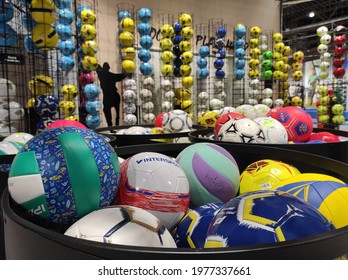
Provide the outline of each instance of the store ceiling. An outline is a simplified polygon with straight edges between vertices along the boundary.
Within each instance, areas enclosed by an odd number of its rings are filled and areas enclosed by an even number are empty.
[[[291,46],[293,50],[301,50],[305,52],[305,60],[313,60],[319,58],[317,50],[320,40],[316,32],[317,28],[321,26],[326,26],[330,31],[332,36],[334,28],[339,25],[342,25],[348,28],[348,0],[279,0],[281,8],[281,31],[284,38],[284,42]],[[314,17],[309,17],[310,11],[315,13]]]

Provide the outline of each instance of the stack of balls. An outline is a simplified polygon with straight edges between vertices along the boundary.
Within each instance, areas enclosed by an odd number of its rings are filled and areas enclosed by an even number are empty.
[[[262,71],[261,76],[264,81],[268,81],[273,79],[273,74],[272,65],[273,55],[272,51],[267,48],[262,48],[262,56],[261,69]],[[266,44],[265,39],[267,42],[268,38],[265,36],[263,40],[263,45],[261,46],[266,46]]]
[[[275,100],[274,103],[275,106],[283,106],[288,96],[288,91],[290,87],[290,83],[288,82],[289,78],[289,72],[291,69],[291,67],[289,63],[289,57],[291,53],[291,49],[290,46],[284,45],[283,52],[282,51],[283,57],[283,61],[284,63],[282,68],[283,76],[280,82],[279,88],[280,88],[278,99]]]
[[[58,60],[58,64],[59,68],[63,71],[69,71],[73,69],[75,65],[74,60],[72,56],[75,51],[75,45],[71,39],[72,37],[72,30],[70,26],[73,22],[74,18],[74,15],[70,9],[71,3],[70,1],[58,1],[57,6],[59,10],[58,13],[58,20],[59,24],[55,28],[57,33],[60,40],[58,47],[60,49],[61,55]],[[93,41],[95,46],[97,44]],[[92,48],[93,46],[89,47]]]
[[[12,26],[6,22],[8,22],[13,18],[14,14],[13,6],[12,2],[6,1],[1,1],[0,6],[1,4],[0,25],[0,46],[5,47],[11,47],[15,46],[18,40],[17,34],[15,30],[11,27]]]
[[[245,43],[246,30],[246,27],[242,24],[240,23],[235,26],[234,32],[234,36],[235,38],[234,45],[235,49],[234,50],[234,63],[235,67],[234,76],[236,80],[241,80],[244,78],[245,74],[245,64],[246,66],[245,57],[246,53],[245,50],[246,41]],[[253,53],[250,53],[251,57],[257,57],[251,55],[255,52],[251,52]],[[257,75],[253,75],[252,74],[253,78],[257,78],[254,76],[259,76]],[[255,74],[257,73],[254,70]]]
[[[80,45],[82,52],[81,56],[80,69],[83,74],[87,74],[84,79],[81,75],[80,78],[86,80],[82,82],[85,84],[82,88],[83,96],[83,104],[88,114],[85,119],[86,126],[89,128],[94,129],[98,127],[102,122],[102,120],[100,116],[101,104],[99,100],[100,88],[96,84],[92,83],[85,83],[89,80],[90,81],[92,80],[87,76],[92,75],[92,71],[96,70],[99,65],[96,56],[97,49],[97,45],[95,41],[96,37],[96,14],[90,7],[86,6],[80,6],[78,9],[78,15],[82,24],[80,31],[81,38]]]
[[[255,57],[257,58],[251,58],[249,61],[249,76],[251,75],[253,78],[250,79],[249,85],[251,86],[251,90],[249,92],[249,96],[248,103],[251,105],[255,105],[259,102],[257,100],[260,95],[259,88],[259,72],[260,62],[261,64],[259,57]],[[255,49],[259,49],[260,41],[259,39],[262,33],[262,29],[258,26],[254,26],[250,28],[249,32],[250,36],[249,41],[249,46],[251,53],[257,52],[255,50]]]
[[[32,19],[38,23],[32,28],[31,34],[31,38],[34,43],[39,49],[46,50],[51,50],[57,45],[58,41],[58,35],[53,25],[56,20],[55,13],[56,15],[56,7],[53,0],[32,0],[29,5],[29,10],[31,14]]]
[[[36,75],[29,80],[29,89],[31,93],[34,97],[28,101],[29,107],[33,107],[35,112],[41,117],[37,124],[37,132],[41,133],[40,132],[45,129],[47,125],[51,123],[55,118],[55,116],[58,111],[58,107],[59,103],[58,98],[55,97],[53,93],[54,91],[54,87],[53,80],[49,76],[43,75]]]
[[[174,107],[173,104],[176,103],[176,99],[179,98],[180,98],[180,88],[176,89],[174,93],[173,88],[173,84],[170,78],[165,78],[161,80],[161,82],[160,86],[163,93],[163,100],[161,104],[161,108],[162,112],[168,112],[172,110],[173,110]]]
[[[301,51],[297,51],[293,53],[292,58],[292,66],[291,64],[292,70],[292,77],[295,82],[299,82],[301,81],[303,77],[303,73],[302,71],[303,65],[304,53]],[[291,104],[294,106],[302,106],[302,98],[298,95],[300,94],[297,94],[291,98]],[[295,92],[300,92],[300,85],[298,84],[295,86],[297,87],[297,91]]]
[[[136,103],[137,97],[136,93],[137,89],[137,84],[135,80],[131,78],[127,78],[123,80],[123,91],[122,95],[123,101],[124,119],[124,123],[127,125],[133,125],[137,123],[137,117],[135,116],[136,108]]]
[[[199,79],[206,79],[209,75],[209,71],[207,67],[208,66],[208,62],[207,57],[209,56],[210,52],[209,46],[205,45],[202,45],[199,50],[199,57],[197,60],[198,72],[197,74]],[[216,55],[222,58],[224,58],[224,54],[226,55],[225,50],[222,49],[222,51],[216,53]]]
[[[333,65],[334,67],[333,72],[334,76],[338,79],[342,79],[344,77],[345,73],[345,69],[343,65],[344,63],[344,59],[346,52],[346,45],[345,47],[346,38],[345,36],[346,28],[342,26],[339,26],[335,28],[334,33],[334,38],[333,42],[335,46],[334,51],[334,58]],[[326,37],[331,36],[328,34],[326,34]]]
[[[140,40],[141,48],[138,53],[138,57],[141,62],[139,69],[140,71],[145,77],[151,75],[153,71],[153,67],[151,63],[150,62],[151,57],[151,53],[150,49],[152,45],[152,38],[150,37],[151,31],[151,27],[150,23],[149,23],[152,17],[152,13],[150,9],[146,8],[141,8],[138,12],[138,18],[140,22],[138,25],[137,29],[140,36]]]
[[[119,36],[121,47],[122,68],[124,72],[130,74],[134,73],[135,69],[135,61],[134,63],[135,55],[135,51],[133,47],[134,41],[134,36],[135,24],[133,19],[129,17],[124,17],[119,23],[119,29],[121,32]]]
[[[331,55],[329,51],[329,44],[331,41],[331,36],[327,27],[326,26],[322,26],[317,29],[317,34],[320,39],[320,43],[317,48],[317,50],[320,55],[320,68],[319,79],[323,81],[327,79],[329,75],[328,72],[330,65],[331,59]]]
[[[179,44],[180,46],[181,41],[183,41],[183,37],[181,35],[182,28],[183,28],[179,22],[175,22],[173,25],[174,30],[174,34],[172,42],[172,50],[174,57],[173,61],[174,63],[174,69],[173,73],[175,77],[181,77],[180,71],[180,67],[182,64],[181,56],[182,52],[180,49]]]
[[[283,42],[283,35],[280,33],[274,33],[273,36],[273,66],[274,70],[273,75],[273,80],[278,82],[283,80],[284,75],[283,70],[284,64],[285,64],[283,60],[283,52],[285,48],[285,44]]]
[[[72,84],[66,84],[62,86],[61,91],[63,98],[64,99],[59,102],[59,108],[60,112],[64,118],[64,119],[68,120],[76,118],[76,114],[74,114],[76,109],[76,104],[74,100],[77,96],[78,94],[78,90],[76,86]],[[86,102],[85,107],[88,113],[87,107],[89,108],[91,105],[91,101],[87,101],[89,102],[88,107]]]
[[[174,29],[172,25],[168,24],[164,24],[160,29],[160,32],[162,36],[161,42],[163,43],[161,45],[162,49],[161,60],[163,64],[161,68],[161,72],[164,77],[169,77],[173,75],[174,68],[173,67],[172,63],[174,59],[174,55],[172,52],[171,48],[169,48],[168,43],[169,45],[173,44],[168,41],[172,42],[171,39],[173,37],[174,33]]]

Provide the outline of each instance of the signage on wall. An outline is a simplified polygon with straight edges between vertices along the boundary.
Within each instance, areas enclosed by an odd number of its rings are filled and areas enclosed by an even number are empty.
[[[7,54],[1,53],[0,56],[0,63],[14,64],[19,65],[23,65],[25,64],[25,60],[23,55],[14,54],[10,54],[6,53]]]

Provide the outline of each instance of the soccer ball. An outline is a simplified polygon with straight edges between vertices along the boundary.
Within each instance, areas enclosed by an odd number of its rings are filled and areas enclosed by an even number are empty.
[[[181,58],[182,62],[185,64],[190,64],[192,62],[193,58],[193,53],[190,51],[186,51],[182,53]]]
[[[184,40],[180,42],[179,45],[179,50],[183,52],[190,51],[192,47],[191,43],[189,42],[191,41]]]
[[[174,100],[175,95],[174,91],[170,90],[171,91],[166,91],[164,94],[164,101],[166,101],[173,102]]]
[[[140,67],[139,66],[140,72],[144,75],[150,75],[153,71],[153,67],[151,63],[149,62],[141,62]],[[132,61],[132,68],[134,64],[134,69],[130,70],[134,72],[135,68],[135,64],[132,60],[131,63]]]
[[[120,22],[120,26],[122,30],[123,31],[127,31],[133,33],[135,28],[135,24],[133,20],[133,19],[127,17],[127,18],[122,19]]]
[[[156,117],[154,113],[150,112],[151,113],[147,113],[143,115],[143,120],[145,124],[153,124],[154,121]]]
[[[223,203],[207,203],[207,204],[197,207],[187,213],[182,219],[178,225],[174,237],[176,244],[178,248],[204,248],[204,245],[207,231],[210,223],[213,218],[221,208],[223,205]]]
[[[343,105],[341,104],[336,104],[332,106],[331,110],[334,115],[341,115],[343,114],[345,109]]]
[[[59,102],[59,109],[62,114],[66,116],[73,114],[73,111],[74,113],[76,109],[76,105],[73,101],[67,100],[63,100]],[[88,101],[91,102],[93,101]],[[87,105],[87,103],[85,104]],[[86,107],[87,110],[87,106]]]
[[[332,122],[337,125],[341,125],[345,120],[345,119],[344,115],[334,115],[332,118]]]
[[[266,116],[270,109],[270,107],[264,104],[255,104],[257,105],[253,105],[255,110],[256,110],[256,115],[254,119],[259,117],[263,117]]]
[[[82,38],[84,38],[86,40],[94,40],[96,37],[97,31],[95,26],[90,24],[83,24],[81,27],[80,31]],[[133,42],[133,37],[132,33],[128,32],[122,32],[120,36],[120,41],[122,45],[127,46],[131,46],[131,45]],[[132,40],[131,44],[130,42],[130,37]]]
[[[299,97],[299,96],[295,96],[291,98],[291,103],[294,107],[295,106],[301,107],[302,105],[302,98]]]
[[[340,228],[344,226],[348,225],[348,221],[347,216],[343,214],[348,206],[347,202],[348,190],[348,186],[342,181],[332,176],[318,173],[304,173],[284,181],[278,188],[277,190],[291,194],[304,200],[318,209],[327,219],[333,223],[336,228]]]
[[[248,118],[244,117],[245,118],[228,118],[224,124],[220,123],[220,128],[216,136],[219,141],[235,142],[250,143],[265,143],[265,137],[262,129],[259,124]]]
[[[47,94],[43,95],[39,95],[35,100],[34,104],[34,108],[37,114],[41,116],[48,117],[55,115],[57,113],[58,105],[58,98],[53,95],[49,94],[45,95]]]
[[[75,85],[70,84],[66,84],[62,86],[61,91],[63,95],[63,98],[67,100],[71,100],[75,98],[77,96],[78,92],[78,91]]]
[[[160,42],[160,47],[162,50],[163,51],[171,51],[173,46],[173,44],[172,40],[168,38],[163,38],[165,39],[161,39]]]
[[[168,114],[163,115],[163,120],[162,124],[165,131],[169,133],[182,132],[184,132],[191,131],[192,127],[192,120],[189,116],[185,111],[178,109],[174,109],[176,110],[169,111]]]
[[[276,160],[267,159],[263,159],[249,164],[241,174],[240,179],[240,194],[246,193],[259,190],[274,190],[279,186],[281,182],[294,176],[301,174],[299,170],[295,167],[289,164]]]
[[[54,16],[55,12],[55,5],[53,1],[47,0],[32,0],[34,1],[30,1],[29,7],[30,13],[31,11],[31,16],[36,22],[41,23],[51,24],[55,22],[56,21],[56,17]]]
[[[143,81],[143,85],[145,89],[149,89],[149,90],[153,88],[155,86],[155,82],[153,78],[151,77],[146,77]]]
[[[251,119],[252,119],[256,118],[258,113],[256,109],[253,105],[247,104],[243,104],[241,105],[236,107],[235,110],[237,112],[242,114]]]
[[[59,39],[63,40],[65,41],[61,41],[58,46],[59,46],[60,50],[61,48],[60,46],[64,47],[64,43],[63,42],[70,39],[72,36],[72,30],[70,26],[69,25],[61,24],[57,24],[55,28],[56,33],[57,32]],[[75,46],[73,46],[74,51],[75,50]],[[69,41],[70,43],[72,42],[70,41]],[[60,44],[63,43],[63,45]],[[71,48],[70,46],[69,48]]]
[[[96,16],[94,12],[90,9],[85,9],[81,11],[80,16],[81,21],[86,24],[95,24],[96,20]],[[122,27],[123,29],[125,28],[123,27]]]
[[[94,81],[94,76],[90,73],[82,73],[81,75],[80,73],[79,79],[79,83],[83,86],[84,86],[88,84],[92,84]]]
[[[3,102],[7,102],[15,98],[16,94],[16,88],[15,84],[11,81],[7,79],[3,78],[0,78],[0,100]]]
[[[168,112],[173,110],[173,104],[169,101],[163,101],[161,105],[162,111],[164,112]]]
[[[149,22],[152,17],[152,11],[148,8],[141,8],[138,12],[138,17],[141,22],[145,22],[145,23]]]
[[[135,103],[131,103],[125,102],[123,104],[123,109],[125,114],[134,114],[136,111],[136,107]]]
[[[149,113],[153,112],[154,108],[154,106],[153,102],[149,101],[145,102],[142,105],[142,109],[144,113]]]
[[[123,86],[125,90],[130,90],[135,91],[137,89],[137,85],[135,80],[133,79],[125,79],[123,83]]]
[[[175,242],[169,231],[165,227],[154,215],[149,212],[138,207],[128,206],[113,206],[93,211],[76,222],[67,229],[64,234],[67,236],[75,237],[81,239],[110,244],[115,244],[131,246],[159,247],[176,248]]]
[[[209,127],[214,127],[216,123],[216,122],[219,117],[220,116],[218,112],[212,111],[205,111],[207,112],[203,112],[198,118],[198,125]]]
[[[249,32],[251,37],[254,38],[258,38],[260,36],[262,32],[261,28],[257,26],[254,26],[250,28]]]
[[[45,94],[52,93],[54,88],[53,81],[50,77],[43,75],[36,75],[30,80],[29,81],[29,88],[32,94],[36,95],[40,95]]]
[[[130,74],[134,72],[135,70],[135,62],[132,60],[123,60],[121,66],[122,64],[122,68],[126,73],[130,73]]]
[[[81,62],[81,65],[83,69],[89,71],[93,71],[97,69],[99,64],[97,58],[92,56],[86,56],[88,55],[84,56]],[[124,62],[123,60],[122,64]]]
[[[179,23],[182,27],[191,26],[192,22],[192,18],[189,14],[185,13],[184,13],[180,15],[179,19]]]
[[[172,86],[173,86],[171,81],[167,79],[166,79],[162,81],[161,86],[165,91],[169,91],[172,90]]]
[[[187,211],[190,199],[189,188],[189,184],[186,175],[179,165],[170,157],[163,154],[151,152],[144,152],[133,155],[121,164],[121,175],[118,195],[115,204],[122,205],[129,205],[141,208],[148,211],[153,214],[171,231],[176,226]]]
[[[24,145],[27,142],[32,138],[34,137],[34,136],[28,133],[22,132],[15,132],[17,133],[13,133],[3,139],[2,141],[6,142],[10,142],[19,143]]]
[[[263,131],[266,141],[264,142],[271,144],[287,144],[288,142],[288,135],[286,130],[284,126],[277,120],[270,117],[264,116],[263,117],[259,117],[253,120],[256,122],[260,125]]]
[[[258,191],[239,196],[231,200],[222,207],[212,220],[209,226],[205,244],[205,248],[216,248],[240,246],[247,246],[279,242],[308,237],[318,234],[332,231],[336,228],[316,209],[306,202],[292,195],[283,192],[269,191]]]
[[[283,107],[284,105],[284,101],[281,99],[279,98],[274,101],[274,106],[277,107]]]
[[[151,33],[151,25],[148,23],[143,22],[139,24],[138,23],[137,30],[138,31],[140,36],[150,35]]]
[[[147,102],[151,100],[152,98],[152,92],[150,90],[143,88],[145,89],[140,90],[140,93],[139,94],[142,101]],[[131,94],[131,92],[133,92],[132,95],[132,97],[134,92],[134,100],[136,99],[136,95],[134,91],[133,91],[126,90],[124,93],[124,99],[126,94],[127,95]],[[133,101],[126,101],[129,102],[135,102]]]
[[[160,28],[160,32],[163,38],[172,38],[172,37],[174,34],[174,28],[169,24],[165,24]]]
[[[289,141],[304,142],[309,139],[310,135],[312,134],[313,128],[313,121],[310,115],[303,109],[296,106],[289,106],[280,108],[273,114],[271,116],[276,119],[286,128],[288,135]]]
[[[162,75],[166,77],[171,76],[173,75],[174,69],[172,65],[170,64],[165,64],[161,67],[161,71]]]
[[[162,59],[163,63],[168,64],[172,62],[174,58],[174,54],[170,51],[164,51],[163,53],[162,51],[161,57],[161,61]]]
[[[100,88],[95,84],[91,84],[93,83],[85,85],[83,92],[86,98],[90,100],[94,100],[95,99],[99,96],[100,92]]]
[[[235,197],[239,189],[239,182],[240,174],[238,165],[233,156],[225,149],[215,144],[201,142],[203,143],[196,143],[187,147],[178,154],[176,161],[186,174],[190,188],[190,195],[191,203],[196,206],[200,206],[207,203],[218,202],[223,202],[225,203],[232,198]]]
[[[124,117],[123,122],[124,120],[125,125],[135,125],[137,122],[137,117],[133,114],[126,114]]]
[[[118,187],[120,168],[117,160],[117,156],[113,149],[104,138],[90,130],[73,127],[60,127],[52,129],[45,130],[28,141],[14,159],[8,179],[9,192],[14,201],[26,208],[28,212],[47,221],[58,224],[68,224],[73,222],[92,211],[110,205],[115,196]],[[77,195],[82,200],[76,199]]]
[[[184,28],[183,26],[181,33],[182,37],[184,40],[188,40],[192,39],[192,38],[194,35],[194,30],[189,26],[185,26]]]
[[[124,130],[123,134],[128,135],[146,135],[150,134],[150,130],[147,128],[140,126],[132,126],[132,127],[125,129],[125,132]]]
[[[260,82],[259,79],[251,79],[249,83],[250,87],[255,90],[258,89],[259,89]]]
[[[58,65],[60,69],[64,71],[68,71],[72,70],[75,65],[74,59],[72,57],[63,55],[64,56],[59,57],[58,60]]]
[[[119,36],[120,43],[125,47],[131,47],[134,41],[134,37],[132,33],[127,31],[123,31]],[[82,29],[84,25],[85,26],[84,24],[81,29]],[[82,33],[82,30],[81,31]]]

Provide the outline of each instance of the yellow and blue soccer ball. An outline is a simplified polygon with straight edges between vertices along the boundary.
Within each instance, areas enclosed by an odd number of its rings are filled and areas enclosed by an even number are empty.
[[[330,222],[314,207],[308,203],[294,196],[284,192],[272,191],[257,191],[245,194],[232,199],[223,206],[214,217],[209,226],[205,243],[205,248],[221,248],[239,246],[261,245],[292,240],[300,238],[310,237],[314,235],[329,232],[335,229],[334,225]]]
[[[312,205],[330,221],[331,221],[337,229],[348,225],[348,215],[346,215],[348,208],[348,185],[338,178],[328,175],[317,173],[304,173],[284,181],[277,190],[289,193],[304,200]]]
[[[209,225],[211,221],[215,215],[223,205],[223,203],[210,203],[197,207],[190,211],[185,215],[177,226],[174,238],[178,248],[204,248],[205,240]]]
[[[8,180],[9,192],[13,200],[26,209],[29,213],[50,223],[65,225],[69,225],[92,211],[109,206],[116,196],[120,175],[120,168],[117,156],[110,144],[104,138],[90,130],[73,127],[60,127],[48,130],[44,130],[26,143],[13,160]]]

